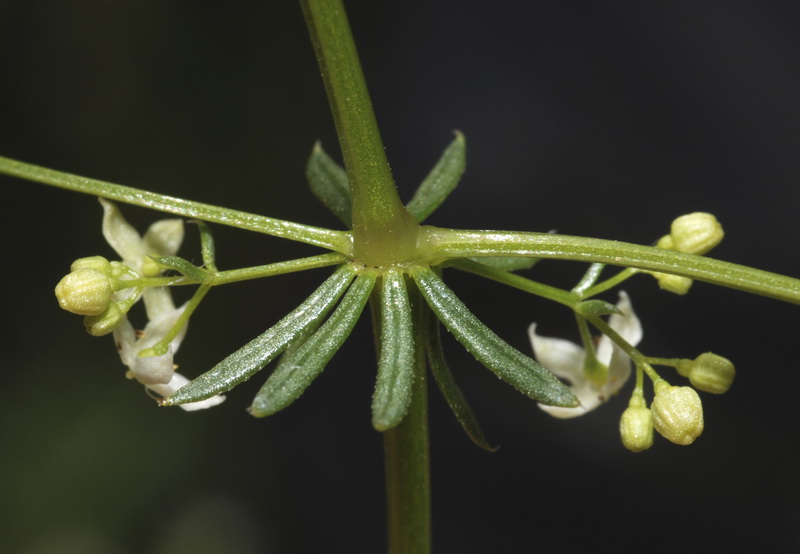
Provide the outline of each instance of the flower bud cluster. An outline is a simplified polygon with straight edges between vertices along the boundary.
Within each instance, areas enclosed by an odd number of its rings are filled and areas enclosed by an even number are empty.
[[[84,316],[84,324],[90,335],[102,336],[110,333],[117,327],[132,304],[132,300],[116,301],[114,297],[119,288],[120,276],[131,270],[118,262],[110,262],[101,255],[77,259],[71,266],[71,271],[56,286],[55,293],[61,309]]]
[[[649,410],[639,388],[635,389],[628,407],[623,414],[620,423],[620,432],[623,445],[631,451],[638,452],[649,448],[652,444],[652,430],[656,431],[674,444],[686,445],[691,444],[703,432],[704,422],[702,403],[696,390],[716,394],[725,393],[730,387],[735,377],[735,367],[731,361],[714,353],[708,352],[698,356],[693,360],[685,359],[673,361],[674,366],[680,375],[688,378],[692,386],[672,386],[656,375],[654,384],[655,396]]]
[[[105,311],[110,301],[115,288],[111,276],[110,262],[104,258],[98,256],[76,260],[72,265],[70,273],[60,280],[55,289],[55,293],[61,308],[75,314],[87,316],[95,316]]]
[[[662,237],[655,246],[659,248],[698,255],[704,254],[708,252],[720,243],[724,236],[724,232],[716,217],[711,214],[703,212],[695,212],[678,217],[672,222],[670,234]],[[661,289],[680,295],[687,294],[692,284],[692,280],[686,277],[656,272],[651,273],[657,280]]]

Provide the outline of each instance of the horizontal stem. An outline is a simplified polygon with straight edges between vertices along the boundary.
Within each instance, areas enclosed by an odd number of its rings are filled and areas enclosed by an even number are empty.
[[[800,280],[793,278],[720,260],[663,249],[617,241],[542,233],[454,230],[425,227],[421,231],[419,249],[427,263],[439,263],[452,258],[488,256],[515,256],[570,260],[590,263],[597,262],[673,274],[728,287],[785,301],[800,304]]]
[[[254,231],[318,246],[349,255],[352,250],[352,240],[349,233],[314,227],[178,198],[58,171],[6,158],[0,156],[0,173],[65,189],[183,216]]]
[[[344,263],[348,259],[344,256],[336,253],[329,253],[316,256],[238,269],[222,271],[214,273],[211,284],[218,285],[259,278],[325,267]]]

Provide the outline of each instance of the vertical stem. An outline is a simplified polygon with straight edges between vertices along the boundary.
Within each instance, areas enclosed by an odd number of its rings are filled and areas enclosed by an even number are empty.
[[[302,6],[324,82],[339,139],[351,191],[354,247],[356,257],[373,266],[385,265],[401,259],[415,244],[418,226],[402,204],[393,181],[344,7],[341,0],[301,0]]]
[[[432,316],[421,298],[415,286],[409,288],[415,315],[416,372],[412,399],[408,413],[400,424],[384,433],[384,447],[386,466],[387,514],[389,533],[389,553],[394,554],[425,554],[431,552],[430,489],[427,391],[425,350],[422,346],[426,343],[422,335],[428,327],[424,323],[424,318]]]

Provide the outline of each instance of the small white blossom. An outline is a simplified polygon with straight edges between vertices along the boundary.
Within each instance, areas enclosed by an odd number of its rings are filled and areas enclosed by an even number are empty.
[[[105,239],[121,258],[124,264],[142,276],[155,276],[159,273],[157,265],[147,256],[152,255],[163,257],[176,255],[184,236],[183,223],[181,219],[165,219],[154,222],[143,237],[127,222],[115,204],[101,198],[100,202],[104,210],[102,230]],[[167,288],[148,288],[142,292],[148,319],[155,320],[159,314],[168,312],[175,309],[170,292]]]
[[[605,383],[597,383],[588,377],[585,366],[586,354],[581,346],[563,339],[544,337],[536,333],[536,323],[529,326],[529,334],[535,358],[556,376],[567,381],[571,390],[580,402],[579,406],[572,408],[555,407],[539,404],[540,408],[554,417],[569,418],[580,416],[598,407],[619,391],[631,374],[631,362],[627,355],[605,335],[600,338],[596,348],[596,360],[608,368]],[[629,297],[623,290],[619,292],[620,299],[616,306],[622,313],[610,315],[608,324],[631,345],[636,345],[642,339],[642,327],[632,307]]]
[[[127,317],[114,331],[114,336],[122,362],[129,367],[128,376],[137,380],[151,390],[164,397],[170,396],[187,383],[188,379],[175,371],[173,359],[186,332],[187,326],[183,327],[176,337],[170,343],[167,351],[164,355],[141,357],[137,354],[143,350],[152,347],[164,338],[185,309],[185,305],[179,308],[161,314],[155,319],[149,321],[144,330],[137,334]],[[202,401],[179,405],[187,412],[212,407],[224,401],[225,397],[218,395]]]
[[[185,305],[179,308],[175,307],[170,290],[166,287],[149,287],[142,294],[148,319],[145,329],[138,334],[126,316],[113,333],[122,362],[129,368],[128,376],[137,380],[151,390],[164,397],[170,396],[187,383],[188,379],[175,371],[173,359],[186,332],[186,324],[169,344],[167,352],[159,356],[139,356],[140,352],[162,341],[184,311]],[[122,259],[125,265],[142,276],[157,276],[161,270],[148,256],[171,256],[176,254],[183,239],[184,233],[182,219],[166,219],[153,223],[143,237],[128,223],[113,203],[100,198],[104,211],[103,234],[107,241]],[[205,400],[181,405],[184,410],[189,411],[207,408],[221,403],[226,397],[218,395]]]

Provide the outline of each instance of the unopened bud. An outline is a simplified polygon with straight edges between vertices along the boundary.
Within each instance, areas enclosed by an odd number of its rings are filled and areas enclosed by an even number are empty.
[[[672,250],[693,254],[705,254],[721,242],[724,233],[721,225],[713,214],[701,212],[696,212],[675,218],[671,226]]]
[[[681,295],[687,294],[691,287],[694,280],[686,277],[658,272],[653,272],[652,275],[657,279],[659,287],[663,290],[676,294]]]
[[[657,432],[673,443],[683,445],[691,444],[698,437],[702,434],[704,427],[703,411],[700,397],[694,389],[690,387],[671,386],[662,380],[655,383],[656,394],[651,407],[654,427]]]
[[[125,314],[117,302],[111,302],[102,314],[87,316],[84,319],[84,325],[88,333],[93,336],[103,336],[112,332],[122,321]]]
[[[674,246],[672,238],[670,235],[666,235],[660,238],[656,244],[657,249],[658,248],[672,250],[674,249]]]
[[[709,352],[700,355],[694,360],[682,360],[676,368],[679,374],[688,378],[693,386],[699,390],[715,394],[723,394],[730,388],[736,373],[734,365],[730,360]]]
[[[163,269],[155,260],[148,256],[143,258],[142,267],[142,275],[146,277],[154,277],[159,275]]]
[[[620,433],[623,445],[629,450],[633,452],[640,452],[649,449],[653,443],[653,430],[652,413],[646,406],[643,398],[639,397],[632,398],[629,406],[623,413],[620,422]]]
[[[111,282],[108,276],[96,269],[83,268],[70,273],[59,282],[55,289],[55,293],[61,308],[76,314],[90,316],[101,314],[105,311],[109,304],[113,292]]]
[[[106,275],[112,275],[112,270],[111,263],[105,258],[101,256],[93,256],[78,259],[73,262],[71,266],[71,271],[74,272],[83,269],[94,269]]]

